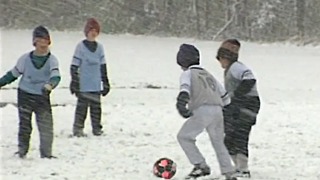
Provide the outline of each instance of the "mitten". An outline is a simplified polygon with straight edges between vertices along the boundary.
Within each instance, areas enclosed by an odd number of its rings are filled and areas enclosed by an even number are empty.
[[[188,118],[192,116],[193,115],[191,111],[186,107],[190,99],[189,96],[190,95],[186,92],[180,92],[177,98],[177,101],[176,106],[179,113],[183,118]]]
[[[71,81],[69,89],[70,89],[71,94],[75,94],[77,97],[80,90],[80,86],[78,74],[78,67],[74,65],[72,65],[70,69],[71,75]]]
[[[103,90],[101,92],[102,96],[106,96],[109,92],[110,91],[110,87],[109,83],[103,83]]]
[[[69,86],[71,94],[75,94],[77,96],[79,92],[79,82],[75,80],[72,80],[70,84],[70,88]]]
[[[106,64],[102,64],[100,67],[101,75],[101,80],[103,83],[103,90],[101,91],[101,95],[104,96],[105,96],[109,93],[110,89],[109,78],[108,80],[107,72],[107,68]]]

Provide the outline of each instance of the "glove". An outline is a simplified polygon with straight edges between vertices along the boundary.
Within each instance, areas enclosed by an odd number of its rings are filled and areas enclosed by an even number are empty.
[[[74,95],[78,96],[79,90],[79,82],[75,80],[72,80],[70,84],[70,88],[69,86],[71,94],[76,94]]]
[[[102,96],[106,96],[109,92],[110,91],[110,87],[108,83],[103,83],[103,90],[101,92]]]
[[[104,96],[105,96],[109,93],[110,89],[109,78],[108,80],[107,72],[107,68],[106,64],[101,64],[100,69],[101,75],[101,79],[103,83],[103,90],[101,91],[101,95]]]
[[[180,92],[177,98],[177,101],[176,106],[179,113],[183,118],[188,118],[192,116],[193,114],[190,110],[186,108],[187,103],[188,105],[189,99],[190,101],[189,94],[186,92]]]
[[[42,89],[42,94],[45,95],[49,95],[51,92],[53,88],[51,84],[45,84]]]
[[[80,89],[79,77],[78,73],[78,69],[79,67],[75,65],[71,65],[70,69],[71,75],[71,81],[69,89],[70,89],[71,94],[75,94],[78,97]]]

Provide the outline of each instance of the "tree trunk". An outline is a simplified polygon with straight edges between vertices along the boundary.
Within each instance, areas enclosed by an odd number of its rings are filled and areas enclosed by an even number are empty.
[[[210,12],[210,0],[206,0],[205,3],[205,26],[206,30],[204,31],[208,31],[209,30],[209,26],[210,18],[209,20]]]
[[[305,0],[296,0],[296,19],[298,34],[299,39],[302,40],[304,39],[305,33],[304,21],[305,13]]]
[[[136,34],[141,34],[145,33],[146,28],[142,28],[145,24],[144,19],[143,17],[145,16],[144,7],[144,1],[142,0],[131,0],[126,3],[128,3],[128,7],[131,8],[132,11],[129,11],[129,14],[134,14],[134,15],[131,20],[131,25],[129,28],[129,30],[134,32]]]
[[[247,2],[248,4],[247,0],[242,0],[242,2],[241,2],[238,16],[238,20],[237,25],[240,32],[239,31],[239,35],[245,38],[246,40],[248,36],[248,24],[247,19],[248,15],[247,8]]]
[[[201,16],[200,18],[199,7],[199,1],[197,0],[195,0],[194,9],[195,10],[196,22],[197,38],[200,38],[201,36],[201,27],[200,20]]]
[[[231,18],[232,17],[232,13],[233,13],[231,8],[232,4],[232,0],[227,0],[225,1],[226,3],[226,9],[227,7],[226,16],[226,21],[224,22],[228,22]]]

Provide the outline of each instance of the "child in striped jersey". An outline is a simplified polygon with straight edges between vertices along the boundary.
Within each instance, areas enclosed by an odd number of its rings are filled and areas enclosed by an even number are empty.
[[[50,99],[50,93],[60,82],[60,76],[57,58],[49,51],[49,46],[51,42],[48,30],[42,26],[37,26],[33,32],[33,44],[36,49],[21,56],[13,69],[0,79],[0,88],[16,80],[20,75],[21,77],[18,87],[18,103],[19,121],[18,144],[18,154],[20,158],[24,158],[28,154],[30,137],[32,130],[32,113],[34,112],[36,116],[36,120],[39,131],[40,139],[40,154],[41,158],[57,158],[52,156],[53,130],[53,120]]]
[[[71,66],[71,79],[70,90],[72,94],[75,94],[78,99],[75,113],[75,117],[73,127],[73,135],[79,137],[87,136],[83,131],[88,108],[90,108],[92,131],[93,135],[98,136],[103,134],[101,122],[101,101],[100,96],[105,96],[109,93],[110,87],[108,78],[107,73],[107,68],[104,51],[103,45],[97,42],[96,39],[100,32],[100,26],[96,19],[91,18],[87,20],[84,31],[86,39],[80,42],[77,46],[75,50]]]
[[[225,87],[231,98],[231,104],[225,108],[224,114],[225,124],[225,144],[236,166],[238,176],[245,177],[250,177],[250,173],[248,165],[248,160],[249,154],[248,147],[249,137],[252,127],[256,122],[257,115],[260,109],[260,100],[257,88],[256,79],[251,70],[242,63],[238,61],[240,42],[235,39],[228,39],[222,43],[217,53],[217,59],[221,64],[222,68],[225,69],[224,78]]]

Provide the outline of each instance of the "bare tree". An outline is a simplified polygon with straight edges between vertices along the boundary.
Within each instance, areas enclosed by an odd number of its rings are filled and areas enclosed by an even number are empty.
[[[305,0],[296,0],[296,11],[297,15],[296,16],[298,35],[299,39],[302,40],[304,39],[305,31],[304,23],[305,11]]]

